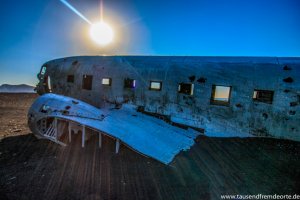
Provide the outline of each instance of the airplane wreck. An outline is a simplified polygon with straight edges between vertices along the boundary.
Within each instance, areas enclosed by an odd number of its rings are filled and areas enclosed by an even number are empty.
[[[28,113],[28,124],[33,133],[39,138],[45,138],[62,145],[67,145],[60,139],[65,135],[71,143],[72,135],[80,132],[82,139],[82,147],[84,147],[89,134],[97,134],[101,148],[103,135],[109,136],[116,141],[116,153],[118,153],[121,143],[137,152],[166,164],[170,163],[180,151],[189,149],[194,144],[194,140],[199,134],[214,137],[272,137],[300,141],[300,58],[254,57],[203,57],[181,56],[80,56],[53,60],[46,63],[42,66],[38,76],[39,82],[36,89],[41,96],[34,102]]]

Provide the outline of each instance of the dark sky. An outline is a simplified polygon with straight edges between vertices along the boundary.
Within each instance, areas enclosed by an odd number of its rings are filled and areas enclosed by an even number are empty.
[[[89,25],[58,0],[32,0],[22,1],[0,0],[0,13],[1,17],[0,26],[0,84],[7,83],[13,84],[24,83],[35,85],[37,80],[36,76],[42,64],[47,61],[55,58],[78,55],[98,55],[102,54],[127,55],[131,54],[140,55],[185,55],[220,56],[300,56],[300,0],[294,0],[177,0],[104,0],[104,21],[111,25],[114,30],[116,37],[112,44],[104,47],[100,47],[92,42],[89,36]],[[100,11],[100,0],[68,0],[71,4],[87,18],[93,22],[99,21]]]

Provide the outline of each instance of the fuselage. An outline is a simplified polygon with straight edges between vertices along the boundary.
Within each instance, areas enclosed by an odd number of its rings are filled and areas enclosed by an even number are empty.
[[[38,94],[42,94],[50,92],[72,97],[81,100],[99,108],[104,107],[108,104],[115,104],[119,106],[125,103],[130,103],[138,106],[141,110],[166,117],[172,122],[199,128],[208,129],[215,125],[225,136],[230,129],[258,136],[270,136],[300,141],[300,119],[299,115],[300,97],[300,58],[254,57],[209,57],[153,56],[77,56],[49,61],[43,65],[38,76],[40,81],[37,87]]]

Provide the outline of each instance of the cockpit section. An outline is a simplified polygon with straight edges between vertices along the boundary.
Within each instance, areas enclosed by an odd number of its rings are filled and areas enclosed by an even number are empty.
[[[41,95],[47,93],[51,93],[52,91],[51,78],[49,74],[47,72],[47,66],[45,65],[44,64],[41,68],[40,72],[37,74],[38,80],[39,78],[39,83],[37,84],[36,89],[37,93]]]

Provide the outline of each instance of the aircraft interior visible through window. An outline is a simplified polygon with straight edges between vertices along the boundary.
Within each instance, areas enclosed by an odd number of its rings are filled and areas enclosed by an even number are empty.
[[[265,103],[272,104],[273,101],[274,91],[266,90],[254,90],[253,96],[253,100],[256,101]]]
[[[183,94],[192,95],[193,95],[194,85],[195,84],[187,83],[180,83],[178,87],[178,92]]]
[[[225,106],[229,105],[230,101],[231,90],[231,86],[227,86],[213,85],[212,88],[211,100],[211,104],[218,105],[225,105]],[[266,90],[257,90],[255,89],[253,93],[253,99],[254,101],[272,104],[273,101],[274,91]],[[194,84],[190,83],[180,83],[178,86],[178,93],[189,95],[194,95]],[[88,90],[92,90],[92,83],[93,75],[83,75],[82,88]],[[162,88],[162,81],[150,81],[150,85],[149,89],[151,90],[160,91]],[[124,81],[124,88],[136,88],[136,80],[127,78]],[[102,85],[111,86],[112,82],[112,78],[102,78]],[[67,82],[74,83],[74,75],[67,75]],[[50,93],[52,91],[51,84],[51,80],[49,75],[48,77],[47,84]]]
[[[229,86],[221,86],[213,85],[212,88],[211,103],[217,105],[229,105],[230,101],[231,87]]]
[[[124,88],[135,88],[136,86],[136,80],[127,78],[125,79],[124,80]]]
[[[67,82],[72,83],[74,83],[74,75],[68,75],[67,78]]]
[[[160,81],[150,81],[150,88],[148,89],[153,90],[160,91],[162,88],[162,82]]]
[[[83,75],[82,85],[82,89],[91,90],[92,88],[92,84],[93,76],[91,75]]]

